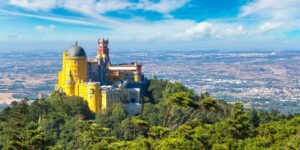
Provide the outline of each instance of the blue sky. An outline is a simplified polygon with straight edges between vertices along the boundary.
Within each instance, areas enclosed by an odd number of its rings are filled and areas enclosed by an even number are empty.
[[[298,50],[300,46],[300,0],[46,0],[0,0],[0,50],[64,50],[71,46],[76,40],[86,49],[96,49],[97,45],[97,38],[102,37],[110,38],[110,48],[118,50],[205,50],[209,49],[240,50]]]

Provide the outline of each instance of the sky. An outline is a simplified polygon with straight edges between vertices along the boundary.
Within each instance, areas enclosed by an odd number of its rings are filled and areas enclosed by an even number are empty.
[[[0,0],[0,51],[21,50],[22,51],[35,50],[51,50],[55,51],[67,49],[77,41],[80,45],[86,49],[97,49],[97,38],[109,38],[111,49],[120,50],[151,50],[155,51],[164,50],[211,50],[215,49],[222,50],[300,50],[300,0]]]

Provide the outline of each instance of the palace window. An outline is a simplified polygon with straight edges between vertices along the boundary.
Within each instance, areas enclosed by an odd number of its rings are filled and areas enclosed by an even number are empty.
[[[90,89],[90,94],[94,94],[94,89]]]

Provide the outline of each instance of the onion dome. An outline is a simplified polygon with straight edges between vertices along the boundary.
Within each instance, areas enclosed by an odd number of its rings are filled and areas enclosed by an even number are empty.
[[[86,54],[83,48],[79,46],[77,42],[75,42],[75,46],[74,44],[70,49],[69,47],[68,56],[75,57],[80,57],[81,56],[86,57]]]

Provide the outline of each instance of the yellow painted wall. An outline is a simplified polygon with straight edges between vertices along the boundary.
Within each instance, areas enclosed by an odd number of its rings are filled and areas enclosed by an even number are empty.
[[[68,73],[70,70],[74,78],[74,81],[80,81],[87,82],[88,78],[88,71],[87,58],[85,57],[66,57],[66,72]]]
[[[71,96],[75,95],[74,94],[74,84],[66,84],[65,87],[65,91],[66,95]]]
[[[57,90],[61,90],[65,91],[64,88],[65,84],[64,86],[66,79],[66,67],[65,63],[66,61],[67,53],[68,52],[64,51],[62,57],[62,67],[61,71],[58,72],[58,75],[56,87]]]
[[[99,85],[89,84],[86,86],[88,87],[88,91],[85,92],[88,93],[87,99],[90,110],[94,112],[98,112],[100,110],[101,106],[100,107],[101,103],[101,98],[100,87]]]
[[[106,109],[107,107],[107,95],[105,91],[103,91],[102,94],[102,101],[101,99],[102,104],[101,107],[102,105],[101,109]]]
[[[91,111],[94,112],[99,112],[101,109],[101,87],[99,83],[95,83],[85,82],[87,83],[79,84],[78,87],[79,91],[78,96],[82,97],[84,100],[88,102],[88,105]]]

